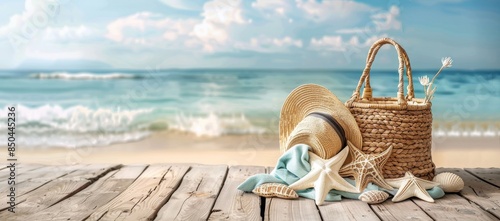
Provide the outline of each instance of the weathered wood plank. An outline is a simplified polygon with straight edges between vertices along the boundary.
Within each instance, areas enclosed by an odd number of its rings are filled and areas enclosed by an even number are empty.
[[[81,168],[86,165],[74,165],[72,166],[47,166],[39,168],[34,169],[22,174],[18,177],[16,177],[16,184],[15,188],[16,192],[16,203],[18,204],[23,203],[26,198],[22,196],[35,190],[47,184],[60,177],[64,176]],[[6,185],[2,185],[0,188],[0,200],[7,200],[6,197],[10,191],[10,187]],[[0,207],[0,211],[4,210],[8,207],[2,204]]]
[[[136,165],[134,166],[125,166],[117,170],[111,172],[104,176],[88,187],[72,196],[42,211],[22,217],[20,220],[41,220],[54,221],[77,220],[83,220],[98,208],[107,203],[130,186],[139,175],[143,172],[146,167],[145,165]]]
[[[487,182],[496,186],[496,187],[500,187],[500,168],[466,168],[465,170],[470,173],[471,173],[476,176]]]
[[[275,220],[282,221],[293,220],[321,220],[321,217],[314,201],[314,200],[304,198],[300,197],[299,199],[292,200],[288,199],[272,198],[268,201],[270,206],[266,207],[265,216],[264,220]]]
[[[243,193],[235,188],[250,175],[267,172],[264,167],[241,166],[231,167],[228,171],[226,166],[195,166],[188,171],[189,165],[178,166],[164,165],[152,166],[144,171],[145,166],[126,166],[118,170],[96,172],[95,165],[55,166],[44,166],[28,164],[20,164],[16,169],[17,174],[18,204],[16,216],[6,211],[0,211],[0,220],[85,220],[151,220],[155,218],[159,220],[201,220],[205,219],[216,220],[224,219],[233,220],[261,220],[263,215],[266,220],[288,220],[297,218],[311,220],[403,220],[407,219],[428,220],[499,220],[500,206],[500,169],[496,168],[452,169],[438,169],[438,173],[446,171],[455,173],[464,179],[466,186],[459,194],[449,194],[433,203],[428,203],[415,198],[403,202],[393,203],[388,200],[380,205],[368,205],[360,201],[344,199],[340,202],[328,202],[317,208],[313,200],[302,198],[298,200],[267,199],[266,209],[261,211],[261,205],[264,199],[250,193]],[[0,187],[0,198],[5,197],[8,190],[5,185]],[[0,177],[7,177],[5,169],[0,171]],[[149,171],[149,175],[145,174],[150,168],[163,167]],[[227,172],[227,180],[223,180]]]
[[[230,168],[222,189],[218,197],[210,215],[209,220],[245,220],[249,221],[254,220],[262,220],[260,215],[261,201],[259,196],[251,193],[245,193],[237,189],[237,186],[241,184],[247,178],[255,174],[263,173],[267,172],[264,167],[254,166],[232,166]]]
[[[264,214],[264,220],[268,221],[269,220],[321,220],[320,213],[313,199],[301,198],[294,200],[275,198],[266,198],[266,204]],[[267,172],[269,173],[274,169],[271,167],[267,168]]]
[[[71,196],[91,184],[96,179],[104,175],[110,171],[116,169],[117,165],[90,165],[80,168],[77,170],[50,182],[28,193],[18,197],[18,202],[23,202],[16,206],[16,216],[29,215],[46,208],[66,198]],[[8,211],[4,211],[0,213],[0,220],[4,220],[11,215]]]
[[[370,205],[371,207],[376,214],[383,220],[393,221],[406,220],[432,220],[432,218],[430,217],[415,204],[410,200],[403,201],[395,203],[389,199],[381,204]]]
[[[267,198],[261,197],[261,201],[264,201],[264,211],[261,211],[261,215],[263,218],[263,220],[269,220],[269,215],[270,207],[272,199],[273,198]],[[266,167],[266,173],[269,174],[273,171],[274,167]]]
[[[323,220],[349,221],[350,220],[380,220],[375,213],[368,204],[364,202],[359,200],[347,199],[343,199],[339,202],[327,202],[321,206],[318,206]]]
[[[16,179],[20,179],[24,174],[33,170],[39,169],[44,167],[43,165],[35,164],[31,164],[18,163],[15,167]],[[4,167],[5,170],[1,170],[0,173],[0,181],[4,181],[8,178],[10,177],[10,169],[7,169],[7,167]]]
[[[413,200],[414,204],[415,203],[421,208],[430,216],[435,220],[482,220],[487,221],[496,219],[494,216],[478,207],[478,206],[455,194],[446,194],[443,198],[435,200],[435,202],[431,203],[420,200]]]
[[[90,215],[87,220],[91,221],[102,220],[153,220],[160,208],[167,202],[171,195],[179,185],[183,177],[190,167],[186,165],[152,165],[147,168],[126,190],[105,205],[99,208]]]
[[[15,168],[15,169],[16,184],[18,184],[25,181],[26,179],[26,175],[35,170],[43,169],[46,166],[31,164],[26,164],[22,163],[24,164],[17,164]],[[2,181],[7,180],[10,176],[10,169],[8,169],[0,171],[0,180]]]
[[[451,172],[456,174],[464,180],[465,186],[463,190],[459,194],[465,198],[479,205],[483,209],[491,213],[496,217],[500,219],[500,188],[485,182],[471,174],[461,169],[443,168],[438,168],[437,171],[440,172]]]
[[[209,216],[218,194],[220,191],[226,175],[227,170],[227,166],[193,166],[184,177],[179,187],[172,195],[167,203],[160,210],[155,220],[202,220],[206,220]]]

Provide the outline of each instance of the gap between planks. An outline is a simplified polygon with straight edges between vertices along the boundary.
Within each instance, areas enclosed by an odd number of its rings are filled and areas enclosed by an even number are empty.
[[[459,195],[464,198],[470,202],[475,204],[485,211],[489,212],[490,214],[494,216],[498,219],[500,219],[500,188],[489,183],[466,171],[462,169],[452,168],[438,168],[437,171],[442,172],[451,172],[456,174],[461,177],[464,181],[465,185],[464,189],[459,192]]]
[[[436,203],[428,203],[415,198],[404,202],[394,203],[387,201],[382,204],[369,206],[365,204],[372,212],[370,216],[374,219],[369,219],[365,216],[355,217],[349,215],[345,208],[352,210],[350,203],[363,203],[359,201],[342,199],[344,201],[329,203],[315,208],[320,220],[330,220],[334,218],[338,220],[360,220],[364,219],[373,220],[379,219],[384,220],[398,220],[412,218],[424,220],[438,220],[460,218],[472,218],[484,220],[498,219],[500,193],[499,188],[495,183],[499,174],[500,169],[487,171],[491,169],[448,169],[438,168],[439,172],[448,171],[453,172],[462,177],[466,184],[466,188],[458,194],[447,194],[444,198],[436,200]],[[216,220],[220,218],[243,218],[237,203],[245,202],[249,205],[245,208],[256,208],[256,216],[251,216],[256,220],[269,219],[269,210],[274,200],[243,193],[235,188],[249,176],[259,173],[271,172],[272,168],[268,168],[251,166],[236,166],[228,168],[224,166],[222,178],[216,178],[222,182],[216,185],[215,189],[206,188],[204,191],[196,192],[203,187],[204,178],[194,180],[200,181],[193,187],[188,178],[190,173],[194,175],[199,174],[202,170],[197,171],[192,169],[203,166],[191,165],[180,179],[178,185],[172,189],[172,193],[163,204],[159,203],[157,208],[149,211],[155,216],[149,218],[156,218],[160,221],[162,210],[169,211],[170,201],[175,202],[173,196],[185,197],[186,192],[193,190],[194,195],[188,197],[183,201],[187,207],[181,206],[179,210],[180,218],[194,218],[199,217],[203,219]],[[97,177],[90,177],[90,184],[74,191],[56,201],[51,200],[52,205],[59,206],[76,196],[111,174],[102,174]],[[209,203],[202,208],[209,212],[187,213],[185,208],[192,208],[190,202],[197,192],[202,197],[193,201],[201,200]],[[31,181],[37,171],[42,169],[49,170],[49,166],[30,169],[26,173],[25,182]],[[58,178],[63,177],[79,169],[66,167],[69,171]],[[35,190],[52,182],[50,181],[39,185]],[[331,213],[331,211],[344,211],[344,213]],[[217,167],[217,166],[204,166],[208,169]],[[135,183],[140,176],[137,175],[133,182]],[[187,189],[181,189],[184,182]],[[107,172],[113,171],[117,173],[116,168]],[[402,214],[400,207],[405,208]],[[29,194],[33,191],[26,189]],[[227,203],[228,199],[235,200]],[[105,216],[111,211],[106,211]],[[312,202],[314,200],[304,199]],[[289,201],[287,205],[292,205]],[[413,209],[408,210],[408,206]],[[370,210],[365,212],[370,214]]]
[[[218,166],[192,166],[183,178],[180,185],[171,196],[169,200],[161,207],[156,216],[155,220],[206,220],[210,214],[217,198],[222,188],[228,170],[226,165],[220,165]]]
[[[238,186],[249,177],[256,174],[265,173],[265,168],[260,166],[231,166],[228,172],[223,186],[212,209],[211,213],[208,220],[251,220],[253,221],[262,220],[261,213],[261,200],[256,194],[249,194],[237,189]]]
[[[151,165],[126,189],[106,204],[100,207],[91,214],[86,220],[120,220],[124,219],[133,220],[150,220],[154,219],[161,208],[170,198],[172,194],[178,187],[190,167],[186,165]]]

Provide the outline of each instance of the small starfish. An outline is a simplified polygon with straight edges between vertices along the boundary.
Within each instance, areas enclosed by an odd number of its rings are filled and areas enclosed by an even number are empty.
[[[340,174],[344,176],[353,176],[356,182],[356,186],[359,192],[365,189],[369,182],[373,182],[381,187],[389,190],[393,189],[389,184],[385,182],[382,173],[382,168],[387,161],[390,155],[392,150],[392,146],[385,150],[384,152],[376,154],[365,154],[358,149],[351,143],[348,140],[348,144],[353,161],[345,166],[340,170]]]
[[[331,158],[326,160],[311,152],[309,152],[311,168],[309,173],[291,185],[289,187],[295,190],[301,190],[314,187],[315,191],[315,203],[318,205],[322,205],[330,189],[334,189],[349,192],[354,192],[358,193],[357,189],[340,176],[338,172],[347,157],[348,153],[347,147],[342,150],[338,154]]]
[[[398,202],[414,196],[428,202],[434,202],[434,200],[428,193],[425,189],[430,189],[439,185],[439,183],[434,182],[426,180],[416,177],[410,172],[406,172],[404,177],[392,179],[386,179],[386,182],[392,186],[399,189],[392,199],[393,202]]]

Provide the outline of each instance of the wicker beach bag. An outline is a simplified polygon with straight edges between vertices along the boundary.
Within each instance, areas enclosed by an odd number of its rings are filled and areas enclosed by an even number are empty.
[[[363,140],[362,151],[369,154],[382,152],[391,146],[394,146],[390,157],[383,168],[384,178],[394,178],[403,177],[408,170],[418,177],[429,180],[433,180],[435,166],[432,160],[431,153],[432,131],[432,122],[431,103],[424,103],[424,99],[418,99],[414,98],[414,90],[410,62],[406,52],[400,45],[390,38],[384,38],[375,42],[369,50],[364,71],[352,96],[346,103],[347,106],[355,118],[362,133]],[[399,65],[398,71],[399,75],[399,80],[397,96],[396,98],[387,97],[373,98],[370,83],[370,69],[378,51],[384,44],[390,44],[394,46],[398,53]],[[404,97],[404,71],[405,67],[408,80],[407,95]],[[363,95],[360,98],[360,89],[364,83]]]

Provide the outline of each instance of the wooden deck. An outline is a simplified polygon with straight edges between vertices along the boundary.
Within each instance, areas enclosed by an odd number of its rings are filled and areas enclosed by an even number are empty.
[[[16,188],[16,214],[8,212],[6,203],[9,190],[7,185],[8,171],[4,166],[0,171],[0,203],[0,220],[161,220],[500,220],[500,168],[478,169],[438,169],[438,172],[448,171],[456,173],[464,179],[466,186],[459,194],[448,194],[434,203],[430,203],[417,199],[408,200],[398,203],[393,203],[389,200],[382,204],[372,206],[357,200],[344,199],[340,202],[327,203],[322,206],[316,206],[313,200],[301,198],[297,200],[265,199],[252,194],[239,191],[235,188],[248,177],[254,174],[270,172],[270,168],[254,166],[220,166],[176,164],[148,165],[90,165],[56,166],[26,165],[17,165]]]

